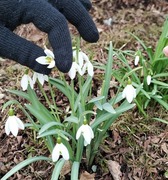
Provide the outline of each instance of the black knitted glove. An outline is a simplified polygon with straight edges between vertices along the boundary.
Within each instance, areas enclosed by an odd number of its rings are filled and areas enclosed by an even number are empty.
[[[28,41],[20,37],[12,32],[17,26],[21,24],[25,24],[31,22],[38,28],[42,31],[48,33],[48,37],[52,47],[55,57],[56,65],[59,70],[63,72],[68,72],[71,67],[72,63],[72,53],[71,40],[66,19],[71,23],[76,26],[80,34],[86,41],[91,42],[96,42],[99,37],[97,29],[87,11],[91,8],[91,4],[89,0],[28,0],[0,0],[0,56],[15,60],[21,64],[27,66],[37,72],[44,74],[49,74],[50,70],[44,65],[39,64],[35,60],[37,57],[45,55],[43,49]]]

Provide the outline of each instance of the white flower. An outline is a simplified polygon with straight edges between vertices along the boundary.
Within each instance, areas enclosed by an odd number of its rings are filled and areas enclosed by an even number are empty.
[[[83,124],[78,130],[76,134],[76,139],[80,139],[79,138],[82,134],[84,138],[84,144],[86,147],[89,143],[90,145],[91,139],[95,138],[94,137],[94,134],[92,128],[87,124]]]
[[[21,80],[21,86],[23,90],[23,91],[27,90],[28,86],[29,84],[30,86],[33,90],[33,81],[29,75],[28,74],[24,74]]]
[[[150,85],[151,81],[151,75],[148,75],[147,78],[147,84]]]
[[[53,52],[51,50],[47,49],[45,49],[44,52],[46,55],[47,56],[42,56],[37,58],[36,61],[41,64],[44,65],[48,65],[47,68],[51,68],[50,69],[54,67],[55,67],[55,62],[54,57],[55,59]]]
[[[10,132],[16,137],[18,133],[19,128],[20,129],[24,130],[24,125],[22,121],[17,117],[14,115],[9,115],[9,116],[6,122],[5,127],[5,131],[8,136],[10,133]]]
[[[73,80],[75,78],[77,70],[79,74],[82,75],[82,72],[80,67],[75,61],[74,63],[73,61],[72,66],[69,72],[68,73],[69,77]]]
[[[127,99],[127,100],[130,104],[136,96],[136,89],[131,85],[133,84],[127,84],[127,85],[124,89],[122,93],[122,97]]]
[[[84,53],[82,51],[78,52],[75,50],[73,52],[73,56],[75,60],[75,62],[73,62],[72,66],[69,72],[68,71],[68,75],[69,75],[71,79],[74,79],[76,75],[76,72],[78,72],[81,76],[85,74],[83,73],[85,73],[87,69],[89,75],[92,77],[94,75],[93,66],[91,62],[89,60],[88,56]]]
[[[36,81],[38,78],[38,80],[43,87],[44,81],[47,81],[48,83],[48,76],[46,75],[35,72],[34,71],[33,78],[33,83],[34,85]]]
[[[137,66],[139,62],[140,58],[137,54],[134,61],[134,65]]]
[[[62,143],[57,143],[54,148],[52,152],[52,158],[53,162],[56,162],[58,159],[61,154],[65,160],[69,160],[69,154],[68,150],[64,144]]]

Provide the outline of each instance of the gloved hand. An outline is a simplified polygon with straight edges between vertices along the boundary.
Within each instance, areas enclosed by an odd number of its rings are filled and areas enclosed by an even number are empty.
[[[57,68],[61,71],[65,73],[69,71],[71,67],[72,63],[72,48],[70,34],[68,29],[67,20],[75,26],[79,32],[83,39],[89,42],[96,42],[99,37],[97,29],[94,23],[89,15],[87,11],[91,8],[91,4],[89,0],[24,0],[0,0],[0,56],[7,58],[12,59],[23,65],[27,66],[37,72],[44,74],[49,74],[50,70],[44,65],[42,65],[35,61],[35,59],[41,56],[45,56],[43,49],[29,41],[20,37],[12,32],[18,25],[22,24],[26,24],[31,22],[38,28],[42,31],[48,33],[49,41],[53,49],[54,54]]]

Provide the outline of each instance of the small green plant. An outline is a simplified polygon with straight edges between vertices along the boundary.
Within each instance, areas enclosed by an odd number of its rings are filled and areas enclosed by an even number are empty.
[[[53,161],[54,166],[51,179],[54,180],[58,179],[60,172],[66,161],[71,161],[71,180],[77,180],[79,176],[81,163],[85,163],[86,169],[90,170],[94,162],[95,157],[99,151],[99,147],[102,141],[106,136],[107,131],[109,128],[118,117],[125,112],[133,108],[136,104],[130,104],[136,95],[136,91],[133,87],[130,81],[128,87],[123,96],[119,90],[115,97],[109,97],[110,82],[112,77],[113,53],[112,43],[110,41],[107,64],[103,68],[105,72],[103,76],[102,86],[100,87],[101,91],[97,97],[93,95],[92,81],[94,72],[93,70],[93,66],[88,57],[79,48],[79,42],[74,54],[74,61],[69,74],[71,81],[65,81],[65,75],[60,73],[60,78],[47,77],[42,75],[35,74],[32,81],[27,70],[21,82],[24,92],[19,90],[8,90],[12,93],[27,100],[27,103],[23,105],[16,100],[9,101],[4,105],[3,110],[9,107],[16,110],[20,108],[30,122],[24,125],[27,128],[31,128],[38,134],[38,138],[43,138],[46,146],[51,154],[51,158],[42,156],[29,158],[19,164],[6,174],[1,180],[6,180],[13,174],[25,166],[33,162],[40,160]],[[55,89],[60,91],[68,100],[69,104],[67,106],[68,111],[62,116],[62,110],[57,106],[56,99]],[[14,114],[13,110],[10,118],[6,127],[8,135],[11,131],[16,136],[19,128],[24,127],[18,125],[19,120],[15,122],[15,130],[11,125]],[[34,86],[35,81],[38,81],[38,86],[45,99],[44,105],[39,99],[33,86]],[[47,94],[43,88],[44,81],[48,81],[48,85],[50,90],[50,94]],[[130,87],[133,92],[133,96],[128,96],[128,90]],[[48,60],[48,55],[42,59],[44,60]],[[54,57],[50,57],[50,62],[51,62]],[[129,99],[130,103],[125,99],[125,97]],[[39,57],[37,61],[41,62]],[[86,70],[88,71],[88,75],[86,75]],[[98,68],[102,68],[99,65]]]
[[[123,79],[122,77],[126,75],[129,76],[132,81],[132,83],[137,89],[137,94],[135,102],[140,111],[146,118],[147,116],[145,109],[150,105],[154,106],[157,102],[167,110],[168,110],[168,57],[164,56],[163,50],[168,44],[168,17],[164,23],[162,32],[158,42],[155,51],[151,47],[147,47],[138,37],[133,34],[132,35],[141,45],[143,49],[138,49],[136,52],[131,50],[115,50],[114,54],[119,61],[118,66],[120,67],[113,72],[114,77],[119,81],[121,85],[124,85]],[[134,58],[134,64],[129,62]]]

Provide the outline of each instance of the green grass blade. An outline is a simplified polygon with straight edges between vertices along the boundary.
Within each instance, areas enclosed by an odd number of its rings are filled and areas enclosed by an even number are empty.
[[[65,161],[63,158],[59,160],[56,164],[52,173],[52,175],[51,180],[58,180],[59,178],[60,172],[65,163]]]
[[[159,121],[168,125],[168,121],[167,121],[163,119],[157,118],[152,118],[155,120]]]
[[[113,58],[113,53],[112,42],[110,42],[108,57],[108,60],[106,65],[105,74],[103,85],[101,95],[102,96],[106,97],[102,100],[102,103],[105,103],[106,99],[107,99],[108,93],[110,87],[110,83],[112,74]]]
[[[80,163],[76,161],[74,161],[72,166],[71,175],[71,180],[78,180],[79,172]]]
[[[39,157],[35,157],[29,158],[23,161],[10,170],[6,175],[1,178],[1,180],[7,180],[9,178],[18,171],[24,167],[34,162],[42,160],[47,161],[51,161],[51,159],[43,156],[37,156]]]

